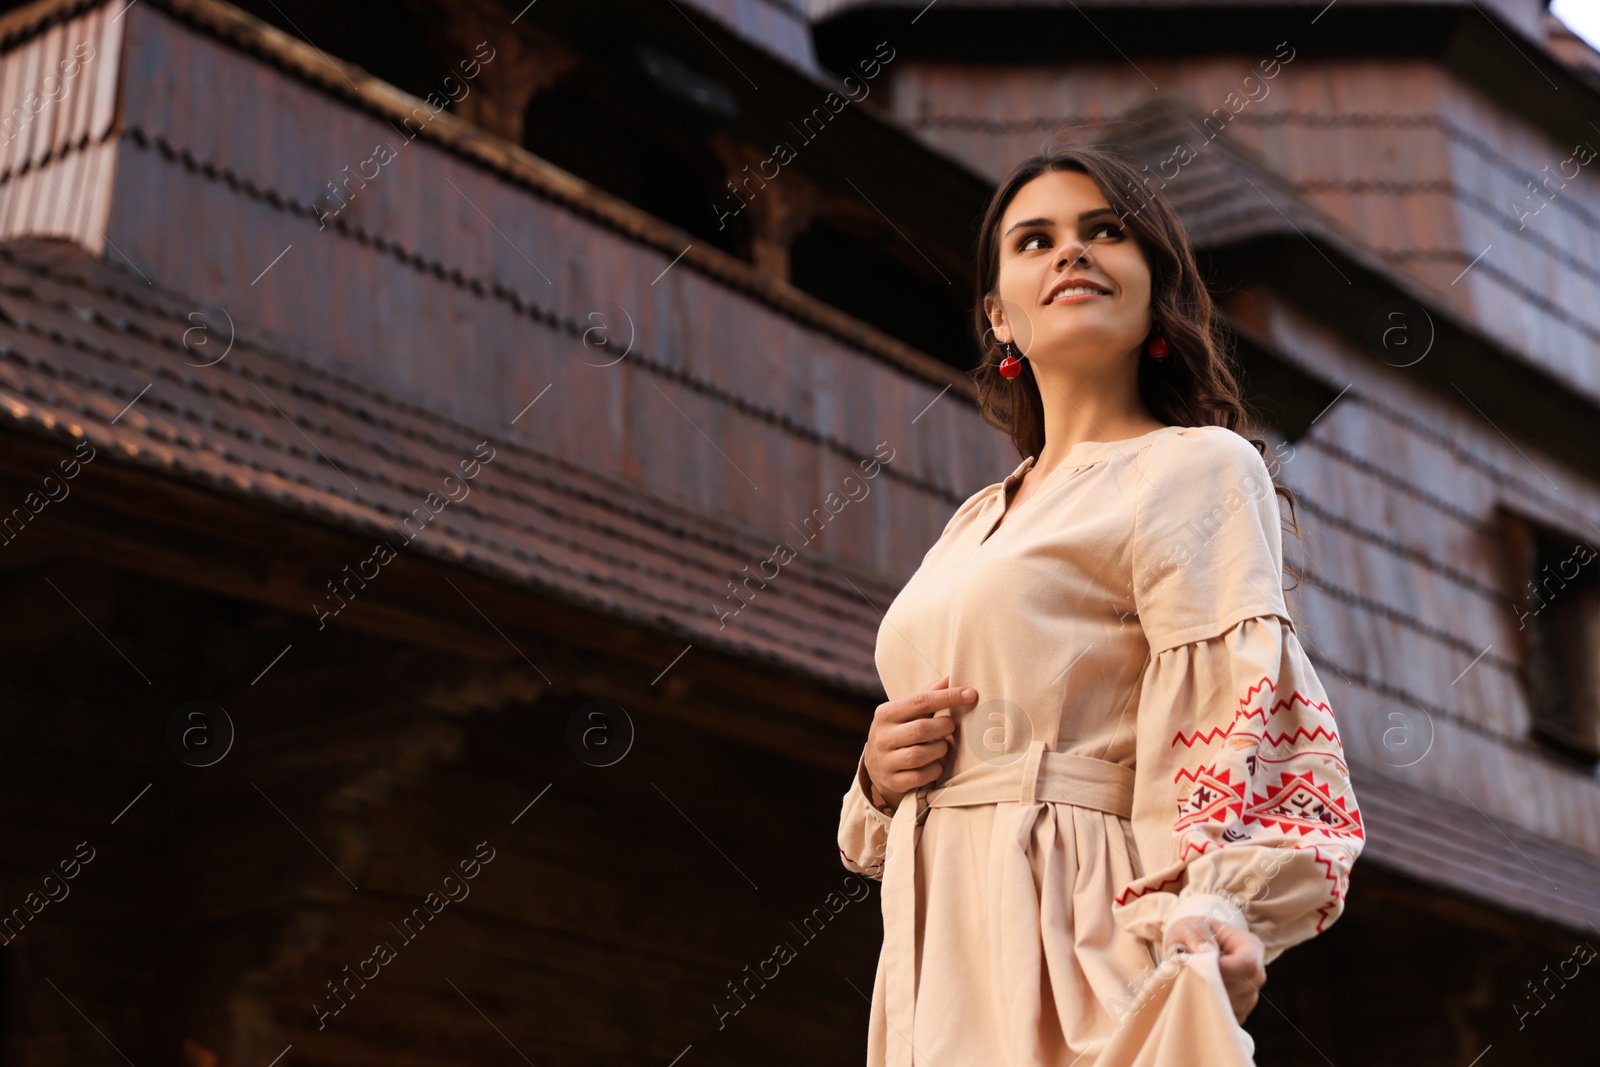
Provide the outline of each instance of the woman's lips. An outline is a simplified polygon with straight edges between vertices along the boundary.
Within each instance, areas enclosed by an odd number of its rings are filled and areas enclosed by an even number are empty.
[[[1085,289],[1075,289],[1066,291],[1049,301],[1049,305],[1080,303],[1097,298],[1109,296],[1110,294],[1095,290]]]

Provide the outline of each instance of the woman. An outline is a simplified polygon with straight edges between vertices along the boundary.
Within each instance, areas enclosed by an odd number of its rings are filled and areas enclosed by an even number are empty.
[[[1337,919],[1363,834],[1332,712],[1285,608],[1279,494],[1248,424],[1209,298],[1178,216],[1135,168],[1105,149],[1070,145],[1022,162],[997,190],[981,226],[976,321],[987,356],[976,373],[984,417],[1010,435],[1024,458],[1012,474],[963,503],[883,618],[875,653],[888,700],[878,707],[840,820],[839,845],[846,868],[883,881],[884,936],[869,1028],[870,1067],[1132,1063],[1116,1034],[1148,1001],[1158,964],[1175,953],[1214,953],[1210,982],[1228,1050],[1191,1048],[1181,1063],[1248,1063],[1253,1045],[1238,1025],[1255,1005],[1267,962]],[[1178,1016],[1207,1005],[1205,993],[1158,1010]]]

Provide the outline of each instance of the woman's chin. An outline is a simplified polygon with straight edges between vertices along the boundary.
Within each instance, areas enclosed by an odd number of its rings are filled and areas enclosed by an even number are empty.
[[[1142,335],[1131,337],[1123,330],[1095,330],[1091,329],[1053,333],[1047,337],[1037,336],[1027,352],[1028,359],[1039,367],[1058,367],[1093,365],[1110,369],[1138,347],[1143,339]]]

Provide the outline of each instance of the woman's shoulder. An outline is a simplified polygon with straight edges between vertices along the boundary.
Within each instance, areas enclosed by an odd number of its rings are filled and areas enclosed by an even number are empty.
[[[1237,480],[1267,472],[1263,455],[1251,441],[1233,430],[1220,425],[1176,426],[1171,433],[1158,434],[1138,455],[1140,468],[1147,474],[1164,475],[1183,478],[1203,473],[1229,480]]]

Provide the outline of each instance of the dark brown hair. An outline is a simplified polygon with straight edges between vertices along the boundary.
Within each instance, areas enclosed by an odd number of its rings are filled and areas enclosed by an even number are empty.
[[[1247,408],[1228,351],[1231,343],[1200,272],[1186,230],[1172,205],[1139,168],[1108,147],[1083,143],[1056,143],[1017,164],[996,190],[983,217],[978,242],[974,328],[982,359],[972,373],[982,417],[1012,438],[1020,456],[1040,456],[1046,440],[1040,386],[1026,358],[1020,376],[1009,380],[998,375],[998,361],[1004,354],[995,339],[984,300],[998,293],[1001,236],[999,230],[1005,211],[1023,186],[1049,171],[1074,171],[1093,180],[1143,253],[1151,273],[1152,334],[1166,338],[1171,349],[1165,359],[1139,358],[1138,391],[1149,412],[1168,425],[1225,427],[1248,439],[1265,458],[1266,442],[1256,435],[1255,419]],[[1291,528],[1298,541],[1301,535],[1294,491],[1273,481],[1275,492],[1289,502]]]

